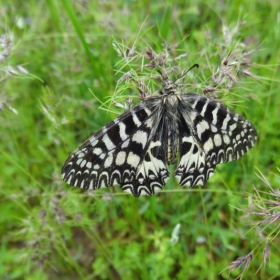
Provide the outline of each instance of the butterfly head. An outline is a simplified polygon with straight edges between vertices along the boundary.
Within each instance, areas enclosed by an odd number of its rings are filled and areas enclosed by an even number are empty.
[[[168,95],[173,94],[175,93],[175,89],[178,88],[178,85],[174,82],[172,80],[168,79],[168,77],[166,73],[159,70],[158,71],[161,76],[163,81],[162,85],[162,89],[160,90],[160,94],[164,95]]]
[[[176,90],[178,87],[178,85],[171,80],[168,79],[163,81],[163,85],[161,90],[161,94],[164,95],[166,95],[175,94]]]

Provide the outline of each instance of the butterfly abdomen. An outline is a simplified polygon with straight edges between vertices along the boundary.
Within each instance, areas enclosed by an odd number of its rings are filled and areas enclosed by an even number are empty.
[[[178,128],[176,124],[176,122],[174,126],[174,122],[173,122],[169,120],[167,122],[168,133],[167,140],[167,163],[170,164],[174,163],[175,161],[178,149]]]

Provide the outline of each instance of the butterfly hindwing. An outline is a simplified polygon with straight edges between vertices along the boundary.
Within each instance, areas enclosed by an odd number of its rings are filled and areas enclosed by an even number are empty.
[[[182,102],[181,108],[190,108],[187,110],[181,110],[182,119],[181,117],[180,140],[180,161],[175,174],[179,179],[181,185],[188,185],[192,187],[198,185],[204,185],[213,174],[217,164],[236,160],[248,151],[254,144],[257,138],[256,132],[253,126],[245,119],[241,116],[233,112],[228,108],[208,98],[194,94],[186,94],[181,96]]]
[[[198,142],[194,136],[194,133],[191,129],[187,124],[184,118],[182,116],[180,123],[179,129],[180,133],[179,146],[180,159],[176,170],[175,175],[179,180],[179,185],[186,185],[192,187],[199,185],[204,185],[207,181],[214,173],[215,166],[209,166],[206,162],[206,156],[205,152]]]

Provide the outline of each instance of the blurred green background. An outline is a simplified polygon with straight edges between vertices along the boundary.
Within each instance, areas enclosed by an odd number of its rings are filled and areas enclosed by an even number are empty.
[[[0,260],[0,279],[234,279],[239,276],[245,279],[280,279],[279,235],[279,219],[262,221],[262,216],[271,217],[279,212],[279,154],[280,108],[279,89],[280,3],[276,1],[117,1],[54,1],[14,1],[2,0],[0,7],[1,28],[0,79],[0,124],[1,128],[0,157],[0,203],[1,207],[0,224],[1,245]],[[170,45],[178,44],[178,55],[187,53],[180,63],[181,71],[197,63],[201,66],[185,78],[186,82],[193,74],[203,85],[200,91],[198,84],[196,92],[201,93],[205,85],[211,84],[211,76],[230,52],[238,50],[240,55],[250,52],[252,77],[240,76],[230,92],[225,87],[220,98],[238,112],[245,115],[256,126],[259,136],[257,145],[239,161],[220,165],[205,187],[192,189],[180,187],[172,176],[164,190],[155,196],[135,198],[122,192],[118,187],[92,192],[87,192],[65,185],[60,176],[60,170],[68,155],[88,137],[118,115],[99,109],[98,99],[103,102],[114,95],[116,84],[123,73],[119,72],[121,59],[113,46],[113,41],[142,53],[149,47],[160,53],[164,49],[163,40]],[[127,93],[130,97],[139,95],[136,90]],[[244,265],[229,272],[228,267],[234,268],[243,262]],[[276,194],[269,197],[269,191]],[[134,104],[140,101],[134,98]]]

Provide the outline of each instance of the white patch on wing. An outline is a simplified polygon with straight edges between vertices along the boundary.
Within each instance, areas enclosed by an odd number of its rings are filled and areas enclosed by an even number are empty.
[[[234,121],[237,122],[238,122],[239,118],[239,115],[236,113],[233,118]]]
[[[122,122],[120,122],[118,123],[119,127],[119,133],[120,137],[124,142],[128,137],[128,136],[125,131],[126,129],[126,125]]]
[[[218,133],[214,135],[214,140],[215,146],[221,146],[222,144],[222,139],[220,134]]]
[[[189,114],[191,121],[194,122],[194,120],[195,120],[197,116],[197,112],[195,111],[191,111]]]
[[[195,100],[191,107],[194,109],[196,106],[199,100],[198,98],[196,99]]]
[[[144,109],[147,115],[150,116],[152,112],[146,107],[144,107]]]
[[[132,167],[137,168],[138,164],[139,166],[140,161],[140,157],[132,152],[133,151],[130,151],[127,158],[127,163],[132,166]]]
[[[231,125],[230,124],[229,128],[232,132],[235,128],[236,130],[237,124],[235,123]]]
[[[100,166],[99,164],[95,164],[93,167],[93,169],[97,170],[98,168],[99,170]]]
[[[207,109],[208,104],[209,100],[207,98],[207,100],[203,107],[201,112],[199,113],[204,117],[206,109]]]
[[[221,129],[226,130],[228,125],[228,123],[231,119],[230,115],[228,113],[225,119],[224,118],[223,124],[221,128]]]
[[[87,161],[85,160],[83,160],[80,165],[81,168],[83,168],[86,164]]]
[[[89,189],[93,189],[93,180],[90,180]]]
[[[201,136],[204,131],[210,128],[208,123],[204,120],[202,120],[199,124],[198,122],[197,129],[197,133],[200,140],[201,138]]]
[[[118,182],[116,178],[115,178],[112,183],[112,186],[117,185],[118,185]]]
[[[148,128],[152,128],[154,125],[153,119],[151,118],[149,118],[145,123]]]
[[[122,149],[127,148],[130,142],[130,139],[127,139],[126,141],[122,143],[121,147]]]
[[[209,150],[213,149],[214,145],[213,146],[213,141],[210,137],[204,144],[204,150],[207,151],[211,151]]]
[[[212,124],[215,125],[217,124],[217,117],[219,109],[219,106],[217,106],[212,112],[213,119]]]
[[[102,140],[104,143],[108,151],[110,151],[114,149],[115,147],[116,149],[116,147],[109,137],[107,136],[109,135],[105,134],[102,139]]]
[[[100,148],[97,148],[93,149],[93,154],[98,155],[100,155],[102,153],[102,149]]]
[[[145,131],[139,130],[133,135],[132,139],[133,141],[138,143],[142,144],[143,149],[144,149],[146,144],[148,140],[148,135]]]
[[[72,175],[70,175],[66,183],[70,185],[71,183]]]
[[[226,135],[223,135],[223,140],[226,145],[230,144],[230,137],[229,139],[228,135],[224,134]]]
[[[119,151],[116,157],[116,160],[115,161],[118,166],[122,165],[123,164],[124,164],[126,157],[126,153],[124,151],[120,151],[120,153]]]
[[[111,166],[113,162],[113,154],[112,153],[108,153],[107,157],[104,163],[104,167],[107,168]]]
[[[104,171],[105,172],[101,172],[101,174],[99,176],[99,180],[98,184],[100,188],[103,188],[108,186],[107,184],[109,177],[108,172]],[[101,177],[101,182],[100,180]]]
[[[136,114],[132,111],[132,117],[134,122],[137,127],[140,127],[141,125],[141,123],[138,118]]]
[[[210,128],[211,126],[211,130],[214,134],[215,133],[218,131],[217,127],[211,124]]]
[[[92,147],[93,146],[94,147],[98,142],[98,140],[93,136],[89,138],[89,141]]]
[[[85,153],[79,151],[78,150],[76,154],[78,158],[81,158],[85,156]]]

